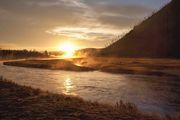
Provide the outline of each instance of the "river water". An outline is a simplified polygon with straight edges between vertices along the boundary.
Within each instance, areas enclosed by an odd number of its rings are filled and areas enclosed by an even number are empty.
[[[147,112],[156,112],[164,114],[174,112],[180,112],[180,79],[168,77],[145,76],[141,75],[116,74],[111,74],[97,71],[91,72],[74,72],[55,70],[48,70],[28,68],[5,66],[0,62],[0,74],[6,78],[21,85],[30,86],[34,88],[39,88],[43,90],[47,90],[54,93],[63,93],[67,95],[73,95],[81,97],[86,100],[97,101],[103,103],[114,104],[119,101],[122,100],[126,102],[134,103],[141,110]]]

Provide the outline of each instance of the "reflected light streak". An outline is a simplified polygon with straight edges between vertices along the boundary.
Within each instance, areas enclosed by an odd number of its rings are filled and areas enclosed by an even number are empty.
[[[73,84],[71,79],[69,78],[67,78],[64,82],[64,87],[63,94],[68,95],[72,95],[76,96],[77,94],[73,92],[75,87]]]

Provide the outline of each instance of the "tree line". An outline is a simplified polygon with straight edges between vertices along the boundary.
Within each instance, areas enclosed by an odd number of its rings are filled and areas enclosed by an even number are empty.
[[[0,59],[18,59],[22,58],[20,59],[25,58],[40,57],[48,57],[49,56],[47,51],[43,52],[39,52],[35,50],[25,50],[27,49],[21,50],[4,50],[0,49]]]

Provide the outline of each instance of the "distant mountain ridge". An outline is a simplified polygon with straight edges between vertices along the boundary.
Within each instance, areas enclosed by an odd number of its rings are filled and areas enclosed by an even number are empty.
[[[141,57],[162,58],[180,58],[180,0],[172,0],[171,2],[164,7],[159,11],[140,24],[134,27],[134,29],[132,30],[122,38],[116,42],[106,48],[102,49],[101,55],[106,56],[130,57]]]

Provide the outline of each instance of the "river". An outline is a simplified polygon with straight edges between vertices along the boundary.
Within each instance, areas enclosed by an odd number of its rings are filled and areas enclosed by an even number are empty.
[[[0,62],[0,75],[21,85],[31,86],[31,87],[49,91],[55,93],[63,93],[67,95],[72,95],[81,97],[85,99],[85,100],[96,101],[103,103],[114,104],[120,100],[127,102],[133,103],[138,106],[139,109],[146,112],[156,112],[164,114],[169,113],[176,112],[180,112],[180,79],[168,77],[146,76],[140,75],[118,74],[111,74],[97,71],[91,72],[74,72],[55,70],[49,70],[28,68],[5,66]]]

